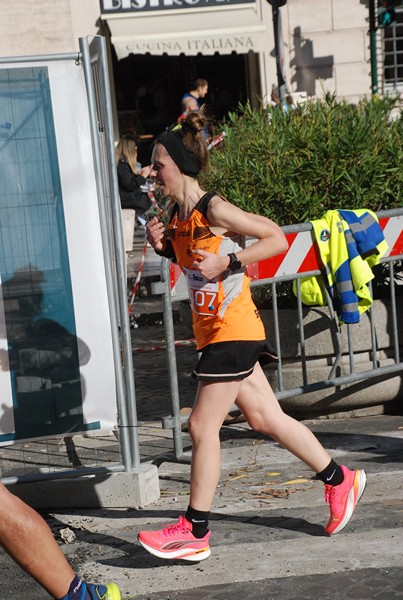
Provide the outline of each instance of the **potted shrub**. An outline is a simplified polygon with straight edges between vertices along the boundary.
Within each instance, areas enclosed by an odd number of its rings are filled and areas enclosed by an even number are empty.
[[[364,99],[356,105],[336,101],[335,96],[327,95],[323,100],[309,102],[288,114],[272,107],[255,110],[248,105],[231,114],[221,128],[227,133],[223,147],[211,152],[211,170],[204,175],[204,189],[215,189],[243,209],[262,214],[282,225],[295,224],[320,218],[329,209],[349,209],[368,208],[375,211],[402,207],[403,159],[403,119],[398,97]],[[376,381],[330,389],[283,401],[290,412],[308,416],[382,404],[397,397],[401,384],[400,377],[395,376],[386,387]],[[289,284],[278,284],[279,306],[286,309],[280,317],[280,326],[285,383],[285,388],[301,386],[301,354],[295,300]],[[307,358],[314,381],[325,379],[329,373],[333,347],[329,333],[328,308],[304,308],[304,326],[308,329]],[[378,266],[374,286],[374,297],[381,299],[374,306],[379,353],[378,362],[389,365],[392,341],[387,300],[384,293],[389,291],[389,272],[384,266]],[[368,318],[366,313],[355,329],[354,339],[358,341],[355,347],[358,370],[371,369],[372,358],[367,341],[371,339]],[[273,339],[272,318],[265,313],[271,306],[271,286],[253,288],[254,299],[264,318],[269,338]],[[349,373],[348,352],[343,327],[343,358],[336,374]],[[275,372],[268,373],[276,390]]]

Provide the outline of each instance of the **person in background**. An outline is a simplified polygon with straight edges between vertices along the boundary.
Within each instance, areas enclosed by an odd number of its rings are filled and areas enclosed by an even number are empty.
[[[80,579],[75,573],[69,564],[54,538],[49,527],[39,514],[14,495],[10,493],[4,485],[0,483],[0,544],[8,554],[56,600],[121,600],[121,594],[116,584],[99,585],[89,584]],[[5,600],[4,595],[0,593],[1,597]]]
[[[202,133],[206,121],[201,111],[188,113],[183,123],[157,137],[152,159],[152,173],[162,194],[173,201],[167,233],[163,222],[156,216],[147,223],[147,240],[158,254],[175,259],[182,269],[187,282],[192,314],[193,329],[200,358],[193,372],[198,384],[195,402],[188,422],[192,443],[191,479],[189,504],[185,516],[181,515],[176,523],[154,531],[139,531],[138,540],[146,550],[157,557],[193,561],[205,560],[210,554],[209,514],[220,475],[220,428],[234,402],[253,429],[271,437],[306,464],[324,484],[325,499],[329,504],[331,514],[324,531],[329,535],[337,533],[347,525],[365,488],[366,476],[363,470],[352,470],[335,462],[311,431],[301,422],[284,413],[261,366],[270,360],[270,352],[261,318],[252,300],[246,266],[285,252],[288,246],[285,235],[278,225],[266,217],[244,211],[215,192],[202,189],[198,180],[199,173],[208,166],[208,152]],[[254,243],[246,245],[246,237],[254,239]]]
[[[279,96],[278,87],[273,84],[272,87],[271,96],[271,100],[270,104],[272,108],[275,108],[279,106],[280,104],[280,100]]]
[[[141,168],[137,161],[138,147],[138,142],[137,137],[133,134],[123,134],[116,146],[115,153],[115,157],[117,168],[118,182],[121,205],[122,208],[127,208],[134,209],[136,213],[136,220],[144,226],[146,222],[144,215],[151,207],[152,203],[144,187],[150,174],[150,166]]]
[[[292,111],[296,110],[296,106],[294,102],[292,94],[288,93],[285,98],[285,101],[283,109],[287,114],[289,114],[291,110]]]
[[[195,81],[190,91],[184,94],[181,100],[181,113],[178,119],[179,123],[183,119],[184,119],[189,111],[197,111],[201,108],[201,104],[200,100],[204,99],[208,92],[208,83],[206,79],[199,78],[195,80]]]

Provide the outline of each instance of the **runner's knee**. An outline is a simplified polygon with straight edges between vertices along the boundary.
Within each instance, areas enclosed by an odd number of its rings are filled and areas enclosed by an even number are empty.
[[[256,411],[250,414],[245,415],[249,424],[256,432],[265,434],[276,439],[280,436],[284,426],[285,414],[280,407],[276,407],[275,410],[269,411]]]
[[[210,420],[206,422],[206,420],[198,418],[196,414],[192,413],[189,418],[188,425],[188,430],[193,443],[200,443],[201,441],[205,441],[209,443],[214,440],[219,438],[219,432],[220,426],[216,424]]]

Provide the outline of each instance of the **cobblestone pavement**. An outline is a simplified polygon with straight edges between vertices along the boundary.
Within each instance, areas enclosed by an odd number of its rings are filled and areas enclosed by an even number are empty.
[[[169,381],[167,368],[166,353],[162,347],[164,343],[163,334],[160,327],[154,326],[132,330],[132,336],[134,351],[133,359],[136,390],[136,401],[139,421],[157,420],[172,413],[169,391]],[[178,373],[179,396],[182,407],[193,405],[194,398],[196,391],[196,381],[190,376],[197,360],[197,355],[194,344],[176,348],[176,357]],[[175,326],[175,340],[187,342],[193,338],[192,333],[188,326],[178,322]],[[157,347],[161,349],[142,352],[136,350]],[[152,386],[150,389],[150,373],[154,373]]]

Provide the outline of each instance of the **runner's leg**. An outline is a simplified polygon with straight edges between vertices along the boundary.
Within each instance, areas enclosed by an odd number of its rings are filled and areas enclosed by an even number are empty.
[[[66,559],[54,538],[48,526],[39,514],[7,490],[5,486],[0,483],[0,544],[16,562],[40,584],[53,598],[62,598],[68,591],[75,574]]]
[[[323,471],[330,462],[331,458],[315,436],[304,424],[284,413],[259,363],[257,363],[253,372],[249,377],[243,380],[237,399],[236,404],[245,416],[250,426],[255,430],[270,436],[293,454],[300,459],[316,473]]]
[[[209,511],[212,503],[220,475],[221,464],[220,441],[219,434],[223,421],[233,405],[237,397],[243,381],[215,382],[200,381],[193,410],[189,419],[189,430],[192,440],[192,453],[190,499],[189,503],[192,508],[201,511]]]

